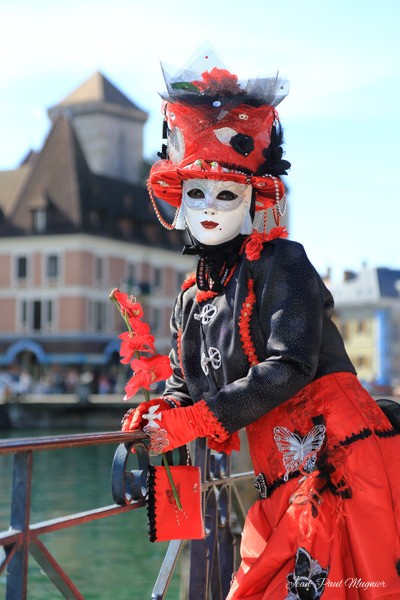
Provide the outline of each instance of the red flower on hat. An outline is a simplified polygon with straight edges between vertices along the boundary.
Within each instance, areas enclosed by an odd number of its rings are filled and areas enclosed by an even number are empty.
[[[238,77],[227,70],[214,67],[210,72],[206,71],[202,73],[202,80],[198,81],[193,81],[192,84],[198,88],[204,93],[209,94],[217,93],[222,91],[225,96],[227,92],[233,94],[241,91],[240,85],[238,83]]]

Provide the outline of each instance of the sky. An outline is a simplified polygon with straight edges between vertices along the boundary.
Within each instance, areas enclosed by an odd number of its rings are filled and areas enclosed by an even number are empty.
[[[40,149],[51,127],[46,112],[97,71],[101,72],[130,99],[150,114],[145,129],[145,156],[151,159],[159,149],[161,134],[160,93],[164,88],[159,60],[181,67],[201,45],[209,42],[227,67],[241,78],[271,75],[278,71],[290,79],[290,94],[277,108],[285,131],[286,157],[293,165],[285,181],[289,189],[289,230],[291,238],[303,244],[311,260],[321,274],[331,269],[333,280],[340,280],[343,271],[379,266],[400,269],[399,235],[400,217],[400,171],[399,167],[400,107],[400,3],[396,0],[289,0],[280,2],[268,0],[203,0],[199,2],[150,0],[35,0],[0,0],[0,170],[16,168],[29,149]]]

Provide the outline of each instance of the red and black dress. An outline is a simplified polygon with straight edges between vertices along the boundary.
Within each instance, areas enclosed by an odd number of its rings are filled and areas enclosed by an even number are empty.
[[[228,600],[308,600],[322,597],[326,600],[359,599],[400,599],[400,438],[380,408],[359,383],[338,331],[332,320],[333,299],[299,243],[277,238],[264,244],[259,233],[248,238],[235,266],[220,293],[199,291],[195,284],[187,287],[178,298],[172,318],[173,342],[171,361],[174,373],[167,383],[165,394],[179,400],[183,406],[205,400],[208,408],[231,437],[233,446],[239,429],[246,428],[257,488],[261,496],[247,514],[241,547],[242,561],[231,588]]]

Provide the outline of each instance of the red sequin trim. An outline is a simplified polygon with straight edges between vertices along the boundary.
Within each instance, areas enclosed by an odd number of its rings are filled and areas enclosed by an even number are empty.
[[[259,363],[251,336],[250,327],[250,322],[252,313],[256,299],[254,292],[254,283],[252,279],[248,279],[248,294],[243,304],[239,320],[239,334],[241,339],[244,352],[248,359],[251,366],[253,366]]]

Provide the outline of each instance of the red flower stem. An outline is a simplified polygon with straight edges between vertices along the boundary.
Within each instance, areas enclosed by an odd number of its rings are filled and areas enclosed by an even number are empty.
[[[182,506],[180,500],[176,487],[173,480],[169,465],[168,464],[165,453],[162,453],[162,460],[166,470],[167,475],[176,504],[178,509],[182,511]],[[145,397],[146,401],[150,401],[150,394],[148,389],[141,387],[142,390]],[[135,351],[135,356],[140,357],[139,351]]]
[[[150,393],[148,389],[143,387],[141,387],[141,389],[145,399],[145,401],[149,401],[150,399]],[[134,354],[136,359],[140,359],[140,354],[138,350],[135,350]]]
[[[168,478],[173,494],[178,510],[182,510],[182,505],[175,485],[172,476],[169,465],[167,461],[165,453],[162,454],[162,459]]]
[[[130,333],[134,333],[130,324],[129,321],[126,316],[126,312],[123,312],[121,311],[119,303],[114,296],[110,295],[110,300],[115,304],[118,309],[118,311],[121,315],[123,318],[129,332]]]
[[[167,461],[165,453],[162,453],[162,459],[167,475],[171,488],[178,510],[182,510],[182,506],[171,472],[169,465]],[[148,401],[150,400],[150,394],[148,389],[141,387],[142,391],[145,397],[145,400]],[[140,354],[139,351],[135,351],[136,358],[140,358]]]

